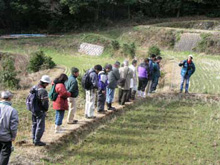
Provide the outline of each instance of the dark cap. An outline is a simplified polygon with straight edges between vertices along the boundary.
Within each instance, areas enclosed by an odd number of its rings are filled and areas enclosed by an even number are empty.
[[[115,64],[115,65],[120,66],[120,62],[116,61]]]
[[[75,73],[79,72],[79,69],[74,67],[72,67],[71,70],[72,74]]]
[[[105,69],[113,70],[112,69],[112,65],[111,64],[107,64],[105,67]]]

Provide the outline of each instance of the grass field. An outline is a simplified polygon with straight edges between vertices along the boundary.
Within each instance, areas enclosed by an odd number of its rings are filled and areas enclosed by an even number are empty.
[[[220,88],[218,84],[219,84],[220,76],[219,69],[220,71],[220,57],[217,55],[208,55],[200,54],[189,52],[179,52],[165,51],[167,52],[163,52],[164,56],[175,60],[175,74],[180,74],[180,68],[178,67],[178,63],[183,60],[187,59],[187,58],[189,54],[193,54],[194,58],[194,62],[196,67],[196,71],[194,75],[191,77],[190,92],[196,93],[213,94],[220,94]]]
[[[126,114],[124,114],[98,130],[85,139],[81,144],[76,145],[71,142],[71,138],[68,143],[49,152],[48,157],[52,157],[51,161],[45,161],[44,164],[94,164],[98,165],[109,164],[219,164],[220,157],[219,153],[220,149],[219,142],[219,122],[220,116],[218,104],[209,104],[205,102],[192,100],[161,100],[157,98],[153,99],[149,99],[141,105],[130,108]]]
[[[127,164],[220,164],[220,158],[219,154],[220,149],[219,140],[220,139],[218,127],[220,116],[218,103],[211,104],[197,100],[190,100],[166,99],[154,98],[146,100],[142,105],[136,105],[126,111],[127,112],[110,123],[105,125],[82,142],[76,145],[70,141],[54,150],[48,151],[48,160],[42,160],[43,164]],[[114,52],[110,46],[111,40],[117,40],[121,44],[129,42],[137,42],[137,58],[139,59],[147,56],[147,45],[145,48],[145,36],[152,32],[150,31],[141,33],[141,30],[146,30],[146,28],[141,28],[136,34],[133,30],[129,37],[129,31],[136,28],[125,28],[92,33],[86,33],[65,35],[60,37],[55,37],[28,39],[10,40],[0,40],[0,51],[28,55],[33,52],[43,50],[47,56],[51,56],[57,65],[60,65],[66,68],[66,74],[70,74],[70,68],[74,66],[79,68],[81,72],[90,68],[97,64],[114,63],[116,60],[123,61],[125,57],[117,55],[123,55],[119,52]],[[197,69],[191,79],[190,92],[194,93],[215,94],[220,94],[219,79],[220,81],[220,57],[218,56],[193,53],[194,57],[194,61]],[[162,65],[170,65],[172,72],[170,78],[174,85],[174,91],[179,91],[180,73],[181,68],[177,65],[180,61],[186,59],[191,52],[176,52],[164,50],[162,56],[166,62]],[[26,95],[15,101],[14,105],[19,112],[20,120],[19,132],[17,140],[30,139],[31,120],[31,116],[24,106]],[[86,42],[105,45],[106,49],[103,55],[99,57],[92,57],[80,54],[77,51],[78,47],[81,42]],[[52,124],[54,121],[55,112],[50,108],[47,120],[47,124]],[[163,34],[161,29],[159,34]],[[80,103],[85,101],[80,99]],[[77,114],[81,113],[78,110]]]

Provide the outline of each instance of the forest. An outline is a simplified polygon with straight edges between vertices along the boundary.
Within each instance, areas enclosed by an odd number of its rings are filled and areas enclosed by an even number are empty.
[[[204,15],[210,17],[220,17],[220,0],[0,0],[0,34],[6,33],[27,32],[48,32],[52,33],[59,32],[65,32],[94,27],[106,27],[120,21],[127,21],[131,20],[140,23],[144,20],[152,18],[163,18]]]

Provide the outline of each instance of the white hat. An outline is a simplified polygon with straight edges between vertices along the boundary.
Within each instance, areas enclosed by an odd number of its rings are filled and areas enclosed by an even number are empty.
[[[50,84],[51,82],[50,77],[47,75],[43,75],[40,81],[42,81],[42,82]]]
[[[193,55],[190,54],[188,57],[191,57],[193,60]]]
[[[1,98],[3,99],[7,99],[12,97],[14,95],[9,91],[5,91],[1,92]]]

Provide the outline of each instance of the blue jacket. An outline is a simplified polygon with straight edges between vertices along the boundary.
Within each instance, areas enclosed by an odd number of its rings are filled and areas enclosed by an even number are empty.
[[[184,60],[183,63],[180,63],[179,66],[182,67],[181,73],[181,77],[182,75],[183,77],[187,76],[191,77],[194,72],[195,72],[196,68],[193,62],[192,61],[189,65],[187,62],[187,60]]]
[[[99,80],[98,85],[98,89],[103,90],[101,91],[105,91],[108,84],[108,77],[106,72],[104,71],[100,71],[102,72],[99,72],[98,76]]]

